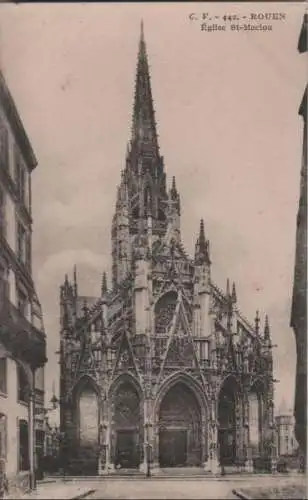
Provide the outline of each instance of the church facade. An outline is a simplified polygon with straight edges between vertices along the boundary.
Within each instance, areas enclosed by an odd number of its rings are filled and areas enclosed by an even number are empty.
[[[182,242],[180,225],[181,207],[175,179],[168,190],[164,162],[159,149],[145,40],[142,27],[138,55],[132,131],[119,186],[112,226],[112,283],[108,288],[106,273],[102,276],[101,297],[85,297],[79,294],[75,267],[71,282],[67,276],[60,290],[61,329],[60,334],[60,420],[64,466],[74,474],[109,474],[120,468],[145,470],[149,461],[153,473],[165,467],[198,467],[216,474],[220,465],[242,466],[249,469],[261,459],[270,467],[274,463],[273,378],[272,347],[268,317],[261,329],[259,313],[251,325],[239,310],[235,285],[228,282],[223,292],[212,282],[210,250],[203,219],[200,224],[193,258],[187,255]]]

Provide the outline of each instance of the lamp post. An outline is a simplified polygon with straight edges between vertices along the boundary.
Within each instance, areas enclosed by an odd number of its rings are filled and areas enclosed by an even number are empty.
[[[62,466],[64,478],[66,477],[67,467],[67,454],[66,437],[66,433],[62,431],[61,430],[58,434],[59,440],[59,453],[60,461]],[[63,402],[62,398],[58,399],[54,392],[53,395],[51,399],[50,398],[51,408],[45,409],[45,413],[47,413],[51,411],[56,410]]]
[[[108,426],[106,422],[102,422],[100,425],[100,433],[99,444],[100,444],[99,448],[100,452],[99,461],[99,473],[103,472],[102,465],[102,460],[104,463],[105,471],[106,475],[108,473],[109,461],[108,451],[107,432]],[[102,458],[101,453],[103,453],[103,457]]]
[[[150,422],[145,424],[146,434],[146,444],[145,448],[146,454],[146,477],[151,477],[151,458],[152,447],[149,442],[149,430],[151,426]]]
[[[31,366],[31,375],[29,392],[28,413],[29,430],[28,434],[29,438],[28,442],[29,460],[29,464],[30,468],[29,473],[29,485],[31,490],[35,490],[36,488],[35,453],[35,368]]]

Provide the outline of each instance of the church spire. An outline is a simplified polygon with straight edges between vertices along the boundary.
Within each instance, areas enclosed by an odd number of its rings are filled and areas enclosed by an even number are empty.
[[[141,21],[141,31],[140,35],[136,77],[135,86],[135,93],[133,111],[132,136],[132,143],[137,142],[144,144],[144,143],[151,144],[152,150],[153,148],[158,155],[158,145],[153,102],[149,69],[144,32],[144,28],[143,21]]]

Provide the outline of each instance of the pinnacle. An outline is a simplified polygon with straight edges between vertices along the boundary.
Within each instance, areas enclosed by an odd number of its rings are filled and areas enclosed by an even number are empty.
[[[172,179],[172,186],[170,191],[171,197],[172,200],[176,200],[177,198],[178,193],[177,192],[175,176],[173,176]]]
[[[260,321],[259,310],[256,311],[255,322],[255,329],[257,336],[259,333],[259,329]]]
[[[228,277],[227,279],[226,290],[226,295],[228,299],[230,296],[230,282]]]
[[[236,289],[235,282],[233,282],[232,289],[232,293],[231,298],[232,296],[232,302],[235,303],[237,302],[237,298]]]
[[[73,270],[73,275],[74,287],[74,291],[76,297],[77,295],[77,289],[78,291],[77,282],[77,267],[75,263]]]
[[[210,264],[209,247],[209,242],[205,237],[204,223],[203,219],[201,219],[200,224],[199,235],[197,239],[196,248],[196,257],[200,262]]]
[[[107,279],[106,272],[103,272],[102,279],[101,291],[101,295],[104,296],[107,292],[108,288],[107,287]]]
[[[200,247],[202,247],[206,245],[205,233],[204,226],[204,222],[203,218],[201,218],[200,223],[199,240]]]
[[[264,333],[264,337],[265,339],[269,339],[270,337],[270,329],[268,316],[266,313],[265,318]]]

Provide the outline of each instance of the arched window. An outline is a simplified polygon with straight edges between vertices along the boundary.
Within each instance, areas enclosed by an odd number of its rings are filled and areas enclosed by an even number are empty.
[[[165,294],[160,298],[156,304],[155,309],[155,329],[156,333],[164,333],[168,331],[175,312],[177,300],[177,293],[174,291],[170,291]]]

